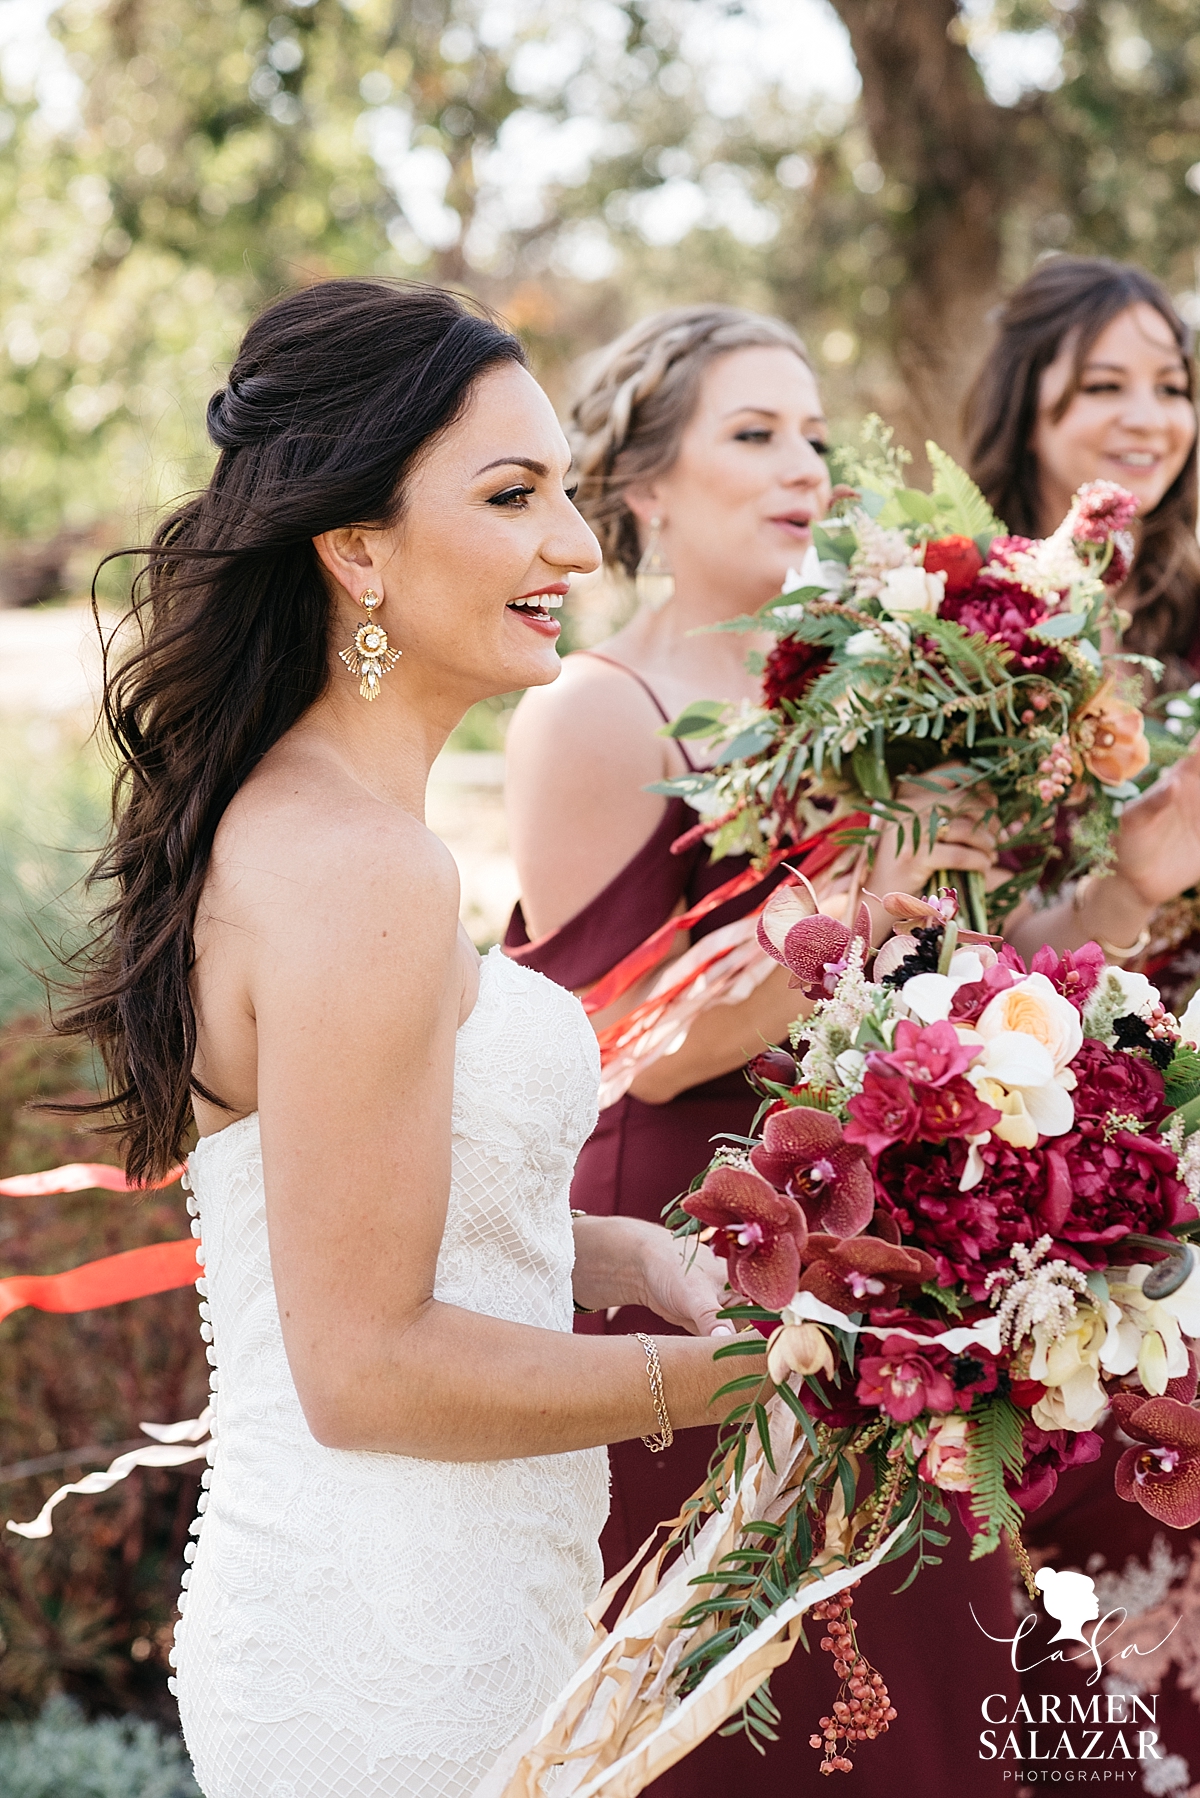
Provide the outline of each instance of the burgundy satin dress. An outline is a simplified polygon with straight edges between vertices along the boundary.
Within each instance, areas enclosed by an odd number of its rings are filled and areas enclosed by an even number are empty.
[[[854,1595],[861,1649],[883,1673],[899,1714],[886,1737],[860,1746],[849,1791],[858,1798],[1013,1798],[1012,1769],[980,1760],[981,1705],[988,1694],[1002,1693],[1011,1712],[1018,1687],[1006,1645],[987,1639],[1013,1634],[1011,1571],[1003,1552],[971,1564],[967,1535],[955,1520],[941,1566],[926,1569],[908,1592],[893,1598],[910,1562],[878,1570]],[[689,1089],[664,1105],[649,1105],[628,1094],[604,1111],[578,1162],[571,1202],[594,1215],[632,1215],[655,1221],[711,1159],[713,1138],[724,1132],[747,1134],[759,1101],[740,1070]],[[503,944],[507,953],[573,990],[587,989],[682,905],[690,907],[747,865],[730,857],[714,865],[703,842],[677,857],[670,845],[699,820],[679,798],[668,800],[657,828],[612,883],[557,931],[531,944],[519,904],[514,911]],[[717,1794],[752,1792],[755,1798],[814,1798],[830,1790],[808,1738],[837,1694],[831,1658],[816,1647],[820,1632],[809,1625],[811,1653],[800,1646],[771,1679],[771,1695],[783,1714],[778,1739],[761,1757],[743,1736],[713,1737],[647,1788],[654,1798],[716,1798]],[[661,1520],[672,1518],[706,1475],[715,1433],[705,1428],[679,1432],[670,1451],[653,1455],[639,1440],[612,1446],[612,1512],[602,1540],[606,1574],[620,1570]],[[670,1327],[649,1311],[623,1307],[610,1324],[603,1314],[579,1318],[577,1328],[586,1333],[670,1333]],[[759,903],[768,887],[758,887],[708,914],[694,929],[694,940],[744,915]],[[667,714],[649,687],[640,682],[665,721]]]

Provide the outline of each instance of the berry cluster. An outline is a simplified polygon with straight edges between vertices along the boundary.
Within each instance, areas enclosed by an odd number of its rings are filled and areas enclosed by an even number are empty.
[[[853,1771],[853,1745],[885,1734],[898,1713],[889,1702],[889,1694],[882,1677],[858,1651],[852,1612],[852,1587],[813,1607],[813,1619],[828,1624],[828,1633],[820,1640],[821,1649],[834,1655],[834,1669],[843,1682],[829,1716],[820,1717],[821,1733],[810,1736],[810,1745],[823,1751],[821,1774]],[[839,1752],[839,1742],[845,1743],[843,1751]]]
[[[1038,766],[1039,779],[1036,788],[1039,798],[1046,804],[1052,803],[1071,787],[1075,778],[1075,771],[1069,736],[1063,735],[1052,746]]]

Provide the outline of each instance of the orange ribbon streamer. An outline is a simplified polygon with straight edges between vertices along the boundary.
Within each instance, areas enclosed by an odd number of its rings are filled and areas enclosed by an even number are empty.
[[[195,1284],[200,1271],[196,1256],[197,1240],[188,1238],[150,1245],[94,1261],[56,1275],[14,1276],[0,1280],[0,1320],[25,1305],[53,1313],[76,1313]]]
[[[804,857],[803,870],[808,873],[818,872],[834,860],[844,845],[836,840],[835,833],[862,827],[870,821],[865,814],[854,813],[830,825],[789,849],[776,849],[762,868],[747,868],[711,892],[686,911],[666,921],[600,979],[583,1000],[584,1010],[591,1016],[607,1008],[660,961],[664,959],[677,932],[685,930],[722,905],[753,889],[767,878],[784,859]],[[626,1026],[634,1014],[619,1022]]]
[[[25,1275],[0,1279],[0,1321],[24,1305],[55,1313],[80,1312],[191,1285],[197,1279],[196,1239],[190,1237],[147,1246],[90,1262],[56,1275]],[[33,1174],[8,1177],[0,1181],[0,1195],[27,1197],[100,1188],[118,1193],[157,1190],[174,1184],[184,1172],[182,1165],[170,1169],[161,1179],[142,1185],[130,1183],[123,1169],[114,1165],[76,1163]]]
[[[0,1179],[0,1194],[15,1197],[38,1196],[99,1188],[116,1192],[130,1192],[156,1190],[172,1185],[179,1180],[185,1170],[182,1165],[172,1168],[159,1180],[138,1185],[129,1182],[123,1168],[110,1164],[87,1164],[75,1163],[38,1173]]]

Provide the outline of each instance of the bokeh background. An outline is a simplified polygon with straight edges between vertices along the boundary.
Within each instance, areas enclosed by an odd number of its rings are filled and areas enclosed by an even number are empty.
[[[1188,321],[1200,323],[1200,7],[1191,0],[420,0],[0,0],[0,1174],[113,1154],[111,1143],[27,1101],[93,1090],[87,1060],[46,1038],[40,978],[78,936],[90,901],[80,881],[105,825],[105,766],[91,734],[100,658],[85,596],[101,554],[144,537],[158,508],[206,479],[203,410],[250,315],[283,289],[338,273],[409,275],[465,288],[502,312],[528,343],[536,373],[565,404],[575,361],[646,310],[687,299],[723,299],[781,313],[811,345],[837,436],[851,437],[864,412],[879,411],[918,458],[928,435],[955,450],[961,397],[988,340],[990,308],[1041,256],[1065,250],[1131,257],[1164,279]],[[138,1475],[109,1497],[76,1501],[45,1546],[0,1533],[0,1715],[19,1719],[56,1700],[33,1736],[0,1727],[0,1787],[8,1796],[105,1793],[95,1735],[54,1697],[66,1693],[89,1714],[138,1711],[171,1727],[164,1658],[195,1481],[187,1472]],[[134,1437],[138,1420],[190,1415],[206,1385],[190,1293],[70,1320],[22,1312],[1,1326],[0,1515],[29,1516],[54,1485]],[[514,893],[501,816],[504,701],[472,713],[436,768],[430,814],[464,869],[464,914],[477,942],[494,941]],[[0,1273],[50,1270],[185,1229],[178,1190],[150,1199],[0,1200]],[[132,1732],[106,1739],[120,1798],[190,1789],[168,1743]],[[567,641],[596,641],[626,600],[594,581],[571,599]],[[129,566],[115,564],[99,580],[101,616],[117,619]]]

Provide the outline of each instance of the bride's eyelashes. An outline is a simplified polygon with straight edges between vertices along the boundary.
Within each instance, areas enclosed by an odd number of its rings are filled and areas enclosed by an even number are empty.
[[[764,445],[771,443],[774,433],[770,429],[763,427],[754,427],[735,433],[734,441]],[[829,443],[819,436],[808,436],[807,440],[811,448],[819,455],[823,457],[829,453]]]
[[[537,490],[528,484],[520,484],[505,489],[489,498],[486,503],[492,506],[514,509],[524,509],[530,496]]]

